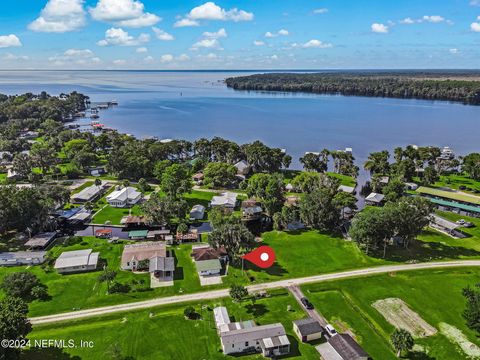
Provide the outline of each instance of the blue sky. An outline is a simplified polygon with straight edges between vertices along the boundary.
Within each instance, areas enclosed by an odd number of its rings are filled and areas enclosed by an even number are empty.
[[[24,0],[4,2],[0,16],[0,69],[257,69],[394,68],[480,68],[480,0],[400,0],[396,1],[376,0],[221,0],[213,2],[177,0]]]

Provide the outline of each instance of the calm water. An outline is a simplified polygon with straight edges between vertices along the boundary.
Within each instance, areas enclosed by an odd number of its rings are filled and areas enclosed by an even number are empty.
[[[238,75],[234,72],[144,72],[68,71],[54,72],[32,71],[0,72],[0,92],[9,94],[46,91],[53,94],[77,90],[90,96],[92,101],[118,100],[120,105],[114,109],[101,113],[101,122],[122,132],[133,134],[139,137],[152,136],[193,140],[203,137],[221,136],[242,143],[260,139],[269,145],[284,148],[295,158],[293,167],[298,167],[298,158],[306,151],[318,151],[323,148],[336,149],[352,147],[358,162],[363,162],[370,152],[409,144],[450,146],[459,154],[480,150],[479,135],[480,107],[468,106],[443,102],[297,94],[240,92],[226,88],[222,82],[226,77]]]

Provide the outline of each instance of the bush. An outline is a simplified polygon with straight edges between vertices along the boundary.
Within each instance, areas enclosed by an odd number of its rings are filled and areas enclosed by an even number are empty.
[[[192,306],[188,306],[184,311],[184,316],[190,320],[195,319],[197,318],[197,314],[195,310]]]
[[[20,298],[26,301],[30,301],[34,299],[37,299],[37,295],[43,295],[42,291],[35,288],[43,287],[46,293],[46,287],[39,280],[36,275],[28,272],[14,272],[6,275],[1,286],[4,290],[7,295]]]
[[[33,298],[40,300],[46,300],[50,297],[49,296],[46,286],[42,285],[40,286],[36,286],[31,289],[31,294]]]
[[[117,282],[113,282],[111,286],[110,285],[109,293],[113,294],[114,293],[126,293],[130,292],[131,288],[130,285]]]

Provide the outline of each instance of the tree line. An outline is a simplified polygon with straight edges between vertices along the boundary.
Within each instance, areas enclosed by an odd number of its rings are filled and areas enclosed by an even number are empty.
[[[436,73],[435,77],[420,73],[363,73],[342,73],[280,73],[258,74],[247,76],[235,77],[226,79],[227,86],[239,90],[274,91],[301,92],[353,96],[381,97],[453,101],[471,105],[480,105],[480,81],[476,81],[473,77],[467,80],[462,74],[448,76]]]

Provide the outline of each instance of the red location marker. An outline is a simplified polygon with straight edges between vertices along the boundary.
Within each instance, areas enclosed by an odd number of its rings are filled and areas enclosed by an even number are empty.
[[[272,266],[275,261],[275,252],[271,247],[267,246],[261,246],[253,251],[241,257],[251,262],[257,266],[261,268],[268,268]]]

